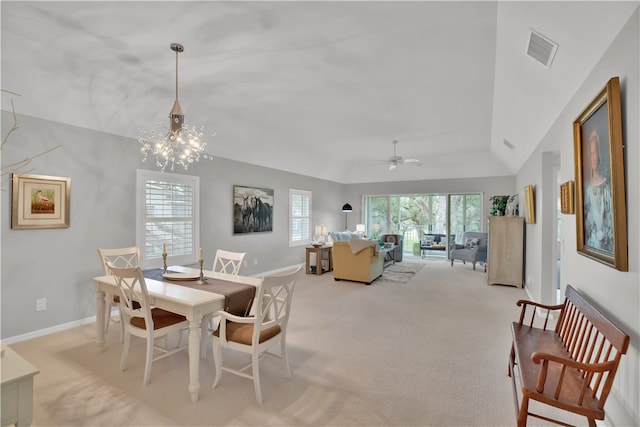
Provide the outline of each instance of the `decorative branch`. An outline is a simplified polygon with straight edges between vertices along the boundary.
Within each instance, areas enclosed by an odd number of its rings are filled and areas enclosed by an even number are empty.
[[[44,155],[56,149],[61,147],[61,144],[32,156],[26,158],[20,161],[4,166],[0,170],[0,177],[14,172],[25,167],[34,159]],[[13,100],[11,98],[11,105],[13,116],[13,125],[3,139],[0,145],[0,151],[3,148],[12,133],[19,128]],[[23,96],[17,93],[2,89],[0,89],[0,92],[8,93],[17,96]],[[4,186],[5,183],[9,181],[9,179],[0,182],[0,188]],[[23,173],[27,173],[33,171],[32,170],[20,172]]]

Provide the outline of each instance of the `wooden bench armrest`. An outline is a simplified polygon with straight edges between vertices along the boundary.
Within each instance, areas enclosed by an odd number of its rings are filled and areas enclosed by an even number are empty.
[[[546,330],[547,325],[550,313],[553,311],[560,311],[564,306],[563,304],[551,305],[544,304],[533,301],[527,300],[518,300],[516,303],[517,306],[522,307],[520,316],[519,320],[519,324],[522,325],[533,327],[536,316],[536,309],[541,309],[546,310],[546,315],[544,318],[544,323],[542,327],[543,330]],[[532,307],[532,311],[529,323],[525,323],[525,318],[528,306]]]
[[[615,367],[615,362],[613,361],[591,364],[578,362],[568,357],[564,357],[553,354],[541,352],[534,352],[531,356],[532,361],[537,364],[543,363],[542,371],[546,369],[544,361],[550,361],[558,363],[584,371],[596,373],[609,371]]]
[[[558,310],[562,309],[563,305],[563,304],[552,305],[548,305],[529,300],[518,300],[516,303],[517,306],[522,306],[531,305],[539,308],[553,310]]]
[[[554,362],[562,365],[562,373],[559,378],[559,380],[555,387],[555,398],[558,399],[560,391],[562,387],[565,370],[568,367],[574,368],[583,372],[584,381],[582,389],[577,396],[579,401],[575,403],[581,404],[590,382],[594,374],[606,372],[615,369],[616,363],[612,361],[591,364],[578,362],[570,358],[548,353],[540,352],[534,352],[531,356],[533,363],[538,364],[542,363],[537,382],[536,389],[537,393],[543,393],[544,391],[549,366],[549,362]]]

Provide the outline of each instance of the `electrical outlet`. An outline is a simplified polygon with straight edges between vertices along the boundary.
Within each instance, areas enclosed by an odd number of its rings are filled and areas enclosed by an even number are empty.
[[[258,264],[258,259],[256,258],[254,258],[254,266],[257,266]]]
[[[36,300],[36,311],[42,311],[46,310],[46,298],[41,298]]]

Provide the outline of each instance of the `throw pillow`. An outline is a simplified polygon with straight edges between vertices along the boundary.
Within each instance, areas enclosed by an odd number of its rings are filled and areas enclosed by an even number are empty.
[[[466,242],[465,243],[465,248],[474,248],[478,246],[479,240],[478,238],[467,238]]]

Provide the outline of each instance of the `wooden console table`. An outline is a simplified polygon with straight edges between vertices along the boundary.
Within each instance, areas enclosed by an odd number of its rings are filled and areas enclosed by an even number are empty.
[[[315,274],[320,275],[327,271],[333,271],[332,256],[332,246],[324,246],[316,247],[310,246],[312,247],[306,247],[306,274],[312,274],[312,268],[310,258],[311,253],[315,253],[316,261],[315,270]],[[326,259],[328,259],[328,267],[325,271],[322,267],[323,254],[327,254]]]

